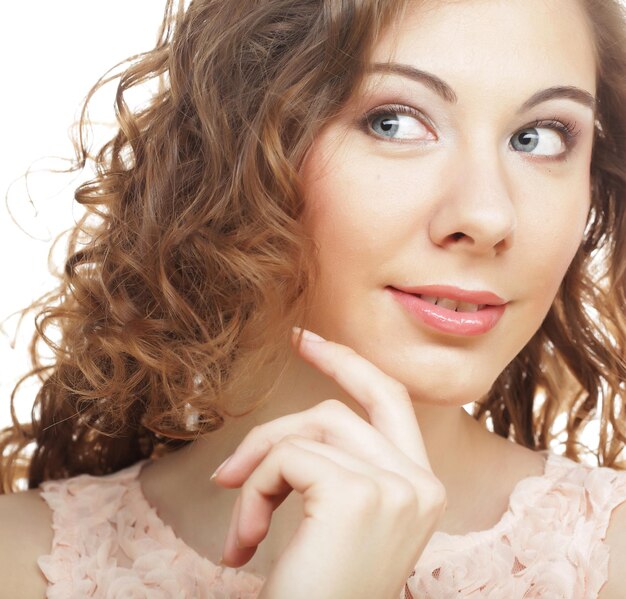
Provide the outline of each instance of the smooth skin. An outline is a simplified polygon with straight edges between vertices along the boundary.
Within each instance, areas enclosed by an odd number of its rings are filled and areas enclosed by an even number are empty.
[[[303,222],[319,247],[320,274],[309,329],[348,348],[407,389],[434,474],[446,489],[448,508],[436,529],[459,535],[493,526],[506,510],[510,493],[520,478],[543,474],[543,459],[533,452],[494,435],[472,419],[462,407],[487,393],[500,373],[536,333],[581,242],[590,206],[590,167],[595,117],[591,107],[562,94],[523,108],[536,93],[559,86],[576,87],[592,98],[596,92],[596,72],[592,38],[583,11],[572,0],[468,0],[461,2],[416,3],[401,22],[395,23],[374,47],[372,63],[393,62],[431,73],[447,86],[446,94],[437,93],[433,86],[396,73],[372,73],[342,111],[315,139],[301,169],[306,197]],[[146,493],[175,526],[201,552],[217,560],[236,498],[209,487],[198,476],[199,468],[216,468],[253,428],[295,412],[304,412],[330,398],[339,400],[366,421],[368,417],[358,398],[297,355],[268,402],[244,417],[228,420],[222,429],[203,438],[144,477]],[[449,284],[476,290],[489,289],[508,301],[507,310],[495,328],[482,335],[465,337],[437,332],[416,321],[389,293],[388,286]],[[297,492],[281,508],[267,538],[249,565],[252,571],[268,573],[303,517]],[[273,371],[255,378],[273,380]],[[571,140],[562,128],[571,127]],[[181,514],[181,501],[190,510]]]
[[[435,74],[452,89],[457,102],[448,102],[427,85],[401,76],[377,73],[314,142],[303,169],[306,192],[306,224],[320,247],[321,276],[311,329],[330,340],[313,350],[299,350],[269,402],[241,418],[227,420],[223,428],[144,468],[139,478],[146,498],[181,539],[201,555],[269,575],[264,597],[304,596],[313,599],[357,596],[384,599],[396,596],[434,529],[456,534],[487,528],[499,520],[514,485],[522,478],[542,473],[542,461],[532,452],[489,433],[461,407],[480,398],[540,326],[582,238],[590,201],[589,171],[594,121],[592,109],[565,97],[554,98],[522,111],[522,106],[535,92],[559,85],[575,86],[594,96],[596,75],[590,31],[576,0],[467,0],[421,3],[383,37],[373,51],[375,63],[390,60]],[[495,291],[511,303],[493,331],[471,339],[436,333],[416,323],[388,294],[388,285],[445,284]],[[32,490],[19,505],[15,497],[0,498],[0,522],[6,535],[0,538],[0,597],[42,597],[43,582],[35,577],[35,558],[50,551],[50,522],[42,500]],[[623,572],[626,565],[626,511],[617,509],[606,536],[610,551],[609,582],[600,599],[623,597]],[[372,119],[365,128],[363,116],[394,103],[419,114],[387,114],[399,121],[393,135]],[[552,124],[532,125],[537,119],[575,124],[575,144],[566,148],[564,134]],[[537,145],[511,145],[523,133],[536,136]],[[233,452],[232,461],[210,482],[210,473]],[[25,549],[16,553],[17,537],[26,529]],[[276,373],[268,370],[254,378],[272,380]],[[242,550],[232,544],[236,537],[247,547]],[[17,562],[29,564],[27,577]]]
[[[319,246],[320,280],[316,286],[314,319],[308,329],[350,347],[409,388],[425,435],[437,431],[427,446],[434,462],[454,445],[456,408],[480,398],[537,331],[551,306],[563,278],[581,242],[590,208],[590,167],[595,117],[592,108],[562,94],[523,110],[524,104],[536,93],[559,86],[580,89],[592,98],[596,94],[594,50],[583,14],[574,0],[465,0],[461,2],[429,2],[430,9],[413,9],[376,45],[371,62],[383,65],[387,60],[432,74],[448,87],[444,93],[400,73],[373,72],[339,117],[316,138],[303,168],[306,192],[305,223]],[[391,296],[387,286],[429,285],[448,284],[471,290],[490,290],[509,302],[499,324],[486,334],[470,337],[440,333],[417,322]],[[571,141],[559,126],[569,125],[575,134]]]
[[[213,480],[226,487],[241,487],[227,536],[222,562],[235,568],[249,561],[269,529],[272,513],[293,489],[303,496],[304,517],[291,541],[274,567],[262,590],[261,599],[291,598],[295,588],[301,597],[393,597],[400,593],[445,508],[445,489],[432,472],[410,398],[405,387],[347,347],[321,339],[305,339],[299,350],[304,359],[332,378],[363,407],[368,417],[368,423],[339,401],[329,399],[304,412],[288,415],[252,429]],[[306,575],[302,574],[302,564],[308,564]]]
[[[373,63],[392,61],[434,74],[452,90],[440,95],[430,86],[397,74],[374,73],[339,116],[316,138],[302,170],[307,194],[305,221],[320,248],[321,277],[316,290],[313,330],[354,351],[404,387],[412,402],[434,474],[446,489],[452,515],[443,529],[481,530],[481,511],[488,511],[492,526],[506,508],[501,499],[511,493],[511,471],[516,480],[538,472],[531,452],[516,454],[510,443],[498,446],[487,434],[478,434],[457,408],[484,395],[498,375],[538,330],[582,239],[590,204],[590,164],[595,116],[590,106],[564,94],[522,108],[537,92],[559,86],[582,90],[578,98],[595,97],[595,63],[590,31],[578,4],[569,0],[431,2],[428,10],[415,9],[389,31],[374,51]],[[471,339],[436,333],[416,323],[387,293],[387,285],[448,283],[472,289],[491,289],[509,301],[505,315],[491,332]],[[347,597],[361,579],[378,591],[382,571],[396,590],[407,571],[372,567],[370,552],[360,561],[351,551],[362,544],[361,525],[328,536],[329,545],[320,544],[310,559],[294,560],[283,575],[283,558],[303,536],[300,527],[271,570],[272,588],[311,589],[323,578],[315,571],[317,559],[338,571],[330,578]],[[320,384],[308,375],[256,416],[255,426],[273,436],[272,417],[286,436],[295,432],[283,424],[284,413],[314,404]],[[265,531],[267,515],[255,535],[239,521],[238,505],[226,536],[225,563],[241,565],[247,554],[233,547],[234,527],[253,545]],[[394,528],[387,542],[368,544],[367,552],[379,551],[379,558],[404,556]],[[358,435],[346,450],[370,463],[369,437],[351,426],[346,433]],[[334,479],[334,493],[327,496],[329,515],[351,492]],[[358,412],[363,400],[342,385],[341,394],[331,393]],[[422,551],[429,518],[412,531]],[[257,431],[254,436],[261,447],[280,442],[280,433],[269,442]],[[233,438],[251,423],[245,418],[230,429]],[[381,116],[395,122],[394,129],[383,130]],[[316,408],[299,413],[312,420]],[[370,592],[367,596],[388,598],[391,594]],[[326,418],[327,427],[335,426],[334,417]],[[340,557],[350,554],[350,568]],[[393,440],[399,431],[385,433]],[[502,473],[494,482],[493,471]]]

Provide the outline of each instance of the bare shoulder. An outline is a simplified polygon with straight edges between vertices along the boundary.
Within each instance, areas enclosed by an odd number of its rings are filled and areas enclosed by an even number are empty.
[[[608,580],[599,593],[598,599],[623,599],[624,595],[624,573],[626,570],[626,501],[616,507],[612,513],[607,531],[605,542],[608,546],[609,552],[609,567]]]
[[[50,552],[53,540],[52,519],[52,512],[40,493],[40,489],[31,490],[0,496],[0,566],[0,599],[6,599],[18,597],[26,599],[40,599],[45,598],[47,583],[37,564],[37,558]]]

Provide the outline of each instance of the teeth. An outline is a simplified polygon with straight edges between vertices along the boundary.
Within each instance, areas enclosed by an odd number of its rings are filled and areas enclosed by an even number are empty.
[[[456,310],[460,302],[446,298],[439,298],[437,299],[437,303],[436,305],[452,310]]]
[[[473,304],[466,302],[460,302],[457,311],[464,312],[474,312],[478,311],[479,307],[477,304]]]
[[[484,304],[479,305],[466,302],[452,300],[448,298],[439,298],[435,296],[421,295],[421,299],[428,302],[442,307],[448,309],[463,312],[475,312],[487,306]]]

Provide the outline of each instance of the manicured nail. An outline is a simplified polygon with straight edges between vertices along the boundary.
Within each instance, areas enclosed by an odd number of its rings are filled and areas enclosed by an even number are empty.
[[[232,455],[231,455],[220,465],[210,477],[210,481],[213,480],[226,465],[229,461],[231,459]]]
[[[324,342],[327,340],[322,337],[306,329],[302,329],[300,327],[293,327],[293,331],[296,335],[299,334],[301,330],[303,331],[303,338],[308,341],[317,342]]]

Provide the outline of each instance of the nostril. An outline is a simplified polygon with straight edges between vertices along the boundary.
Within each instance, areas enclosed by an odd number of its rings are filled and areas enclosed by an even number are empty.
[[[460,232],[457,232],[452,235],[452,236],[456,241],[464,236],[464,234]]]

